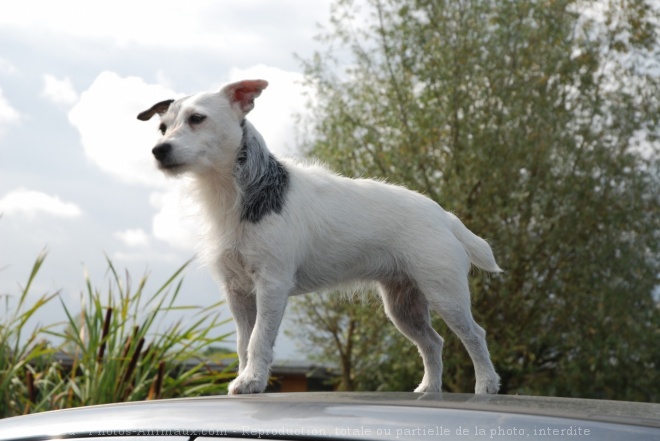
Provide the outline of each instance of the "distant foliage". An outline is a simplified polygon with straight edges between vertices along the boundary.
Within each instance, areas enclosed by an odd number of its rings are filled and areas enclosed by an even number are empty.
[[[32,330],[28,325],[29,320],[47,305],[51,309],[58,294],[44,295],[30,304],[28,297],[31,286],[45,258],[43,253],[36,261],[27,283],[18,297],[17,305],[12,304],[16,299],[9,295],[4,298],[5,307],[0,328],[0,418],[35,412],[97,404],[226,393],[228,383],[235,375],[228,370],[217,371],[208,366],[207,346],[223,342],[228,335],[217,335],[219,327],[229,320],[220,320],[217,304],[206,308],[174,305],[182,285],[181,274],[186,264],[152,294],[145,292],[146,277],[139,280],[136,289],[132,288],[130,275],[122,280],[109,259],[108,265],[111,278],[107,292],[101,293],[88,278],[80,312],[72,312],[62,300],[61,305],[68,318],[66,323],[53,323]],[[235,360],[235,353],[218,353],[214,359],[227,365]],[[164,319],[177,310],[190,311],[191,315],[174,321]]]
[[[504,274],[497,276],[475,273],[471,278],[475,319],[487,330],[493,360],[502,378],[502,392],[659,401],[660,335],[659,289],[660,259],[660,60],[658,6],[646,1],[492,0],[369,0],[362,2],[339,0],[334,3],[332,28],[320,37],[328,49],[305,62],[307,84],[314,90],[310,118],[305,121],[305,144],[309,152],[344,174],[381,178],[419,190],[459,216],[471,230],[490,241]],[[353,345],[349,375],[354,389],[406,389],[421,379],[422,368],[414,347],[396,335],[383,313],[356,305],[344,306],[362,319],[360,328],[380,327],[382,338],[368,349]],[[466,351],[440,320],[436,325],[446,339],[444,389],[468,393],[474,388],[474,374]],[[347,333],[346,323],[317,327],[303,301],[297,304],[301,344],[326,340],[327,344],[314,343],[317,355],[341,365],[335,336]]]

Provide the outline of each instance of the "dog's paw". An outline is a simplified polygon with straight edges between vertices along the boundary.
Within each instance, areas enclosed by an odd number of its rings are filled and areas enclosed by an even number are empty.
[[[437,393],[441,392],[441,384],[430,384],[424,381],[422,381],[422,382],[414,391],[414,392],[419,393]]]
[[[496,375],[492,376],[484,381],[477,381],[475,389],[475,394],[497,394],[499,390],[500,385],[500,381],[499,376]]]
[[[263,377],[263,378],[257,375],[244,372],[231,382],[228,387],[228,393],[231,395],[246,394],[261,393],[266,389],[267,383],[267,376]]]

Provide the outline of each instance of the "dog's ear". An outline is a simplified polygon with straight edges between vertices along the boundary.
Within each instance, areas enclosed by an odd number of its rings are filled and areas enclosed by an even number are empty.
[[[153,105],[150,109],[144,111],[138,114],[137,118],[142,121],[147,121],[152,118],[154,114],[158,113],[157,114],[161,115],[166,112],[169,108],[170,104],[175,101],[172,99],[162,101]]]
[[[264,80],[246,80],[234,83],[233,83],[223,87],[220,92],[223,93],[228,97],[230,102],[237,107],[242,112],[242,116],[247,115],[254,107],[254,101],[268,85],[268,82]]]

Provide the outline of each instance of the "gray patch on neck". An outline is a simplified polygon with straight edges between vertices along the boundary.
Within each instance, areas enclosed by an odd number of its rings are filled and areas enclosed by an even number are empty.
[[[267,148],[261,137],[251,125],[244,120],[241,123],[243,135],[240,149],[238,153],[234,167],[234,176],[242,192],[241,209],[241,221],[256,223],[271,213],[280,214],[284,206],[289,183],[289,174],[285,166],[274,157]]]

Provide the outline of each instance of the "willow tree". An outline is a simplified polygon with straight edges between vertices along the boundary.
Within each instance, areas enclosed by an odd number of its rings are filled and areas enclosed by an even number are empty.
[[[502,380],[502,392],[660,400],[656,371],[660,366],[660,315],[658,307],[660,218],[659,195],[660,76],[657,11],[646,1],[497,0],[369,0],[361,3],[339,0],[333,5],[332,26],[321,38],[328,50],[304,61],[307,84],[313,91],[304,144],[310,153],[344,174],[384,179],[420,191],[460,217],[471,230],[490,241],[504,275],[474,274],[471,280],[475,318],[489,332],[489,347]],[[395,335],[380,311],[373,311],[364,327],[379,327],[389,337],[352,357],[373,362],[366,377],[355,374],[355,388],[407,389],[422,376],[420,362],[401,362],[406,355],[416,359],[413,346]],[[474,376],[469,358],[456,337],[438,320],[437,327],[446,340],[444,386],[449,391],[472,391]],[[303,344],[311,336],[331,336],[306,317],[304,298],[294,320]],[[332,339],[327,338],[326,354],[333,354]]]

